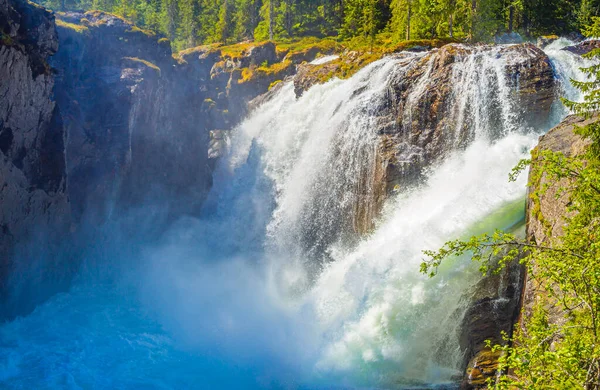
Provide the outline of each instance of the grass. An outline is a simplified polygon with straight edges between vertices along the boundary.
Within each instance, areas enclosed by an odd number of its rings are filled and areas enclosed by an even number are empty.
[[[66,22],[62,20],[57,18],[56,23],[57,27],[59,27],[71,30],[77,33],[81,34],[89,32],[89,30],[86,26],[78,24]]]
[[[149,37],[154,37],[157,35],[154,31],[146,29],[142,29],[134,25],[132,25],[130,29],[125,32],[130,33],[141,33]]]
[[[373,45],[367,39],[361,38],[356,38],[343,43],[347,50],[337,59],[325,64],[316,65],[310,70],[318,83],[323,83],[334,77],[345,79],[350,77],[367,65],[382,58],[387,55],[420,47],[429,48],[439,48],[449,43],[458,42],[452,39],[416,40],[405,41],[396,43],[392,40],[379,39],[374,42],[378,43]]]
[[[289,60],[284,60],[284,61],[265,66],[243,68],[241,72],[241,77],[237,83],[241,84],[259,79],[273,80],[269,83],[271,84],[276,81],[280,81],[288,75],[291,67],[296,66]]]
[[[155,70],[160,73],[161,71],[161,69],[156,65],[146,60],[135,57],[123,57],[123,59],[139,63],[143,64],[148,67]]]
[[[280,40],[274,42],[277,56],[281,61],[271,64],[264,63],[259,66],[253,66],[234,70],[240,72],[238,82],[242,84],[259,79],[271,80],[271,84],[281,80],[290,74],[290,67],[303,62],[311,60],[321,54],[329,54],[336,53],[340,54],[340,58],[321,65],[316,65],[309,70],[318,83],[323,83],[334,77],[345,79],[350,77],[363,67],[389,54],[420,47],[427,48],[438,48],[452,42],[458,41],[453,39],[414,40],[398,42],[391,38],[390,34],[379,34],[374,41],[361,37],[341,42],[332,37],[320,38],[314,37]],[[196,53],[207,52],[220,53],[221,61],[215,64],[216,68],[223,67],[225,59],[236,60],[246,55],[252,48],[267,44],[271,41],[247,42],[224,45],[218,43],[191,48],[180,51],[174,58],[181,59],[185,56]]]

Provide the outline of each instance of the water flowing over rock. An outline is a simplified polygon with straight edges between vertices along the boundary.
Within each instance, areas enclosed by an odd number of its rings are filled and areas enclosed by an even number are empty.
[[[377,215],[386,194],[409,187],[420,181],[425,169],[438,161],[450,151],[464,147],[479,135],[497,139],[518,128],[526,129],[543,127],[548,123],[556,91],[555,78],[549,59],[545,53],[531,44],[503,46],[469,46],[451,44],[425,54],[402,53],[397,55],[400,68],[388,82],[387,98],[382,100],[375,110],[374,129],[380,140],[377,159],[384,168],[374,186],[379,193],[373,196],[376,200],[371,212],[357,209],[358,215]],[[319,79],[319,75],[310,72],[310,65],[304,65],[294,80],[297,92],[310,86]],[[368,218],[359,217],[363,222],[356,226],[360,232],[368,231],[372,225]],[[318,71],[327,72],[327,64]]]
[[[0,49],[1,95],[10,97],[0,102],[0,256],[16,242],[13,237],[33,236],[32,227],[71,225],[72,237],[88,227],[94,235],[106,219],[118,219],[135,207],[149,213],[159,210],[149,224],[135,221],[132,231],[155,228],[168,236],[142,251],[126,238],[114,244],[93,236],[92,246],[127,244],[114,253],[138,256],[143,267],[128,258],[111,258],[109,265],[135,263],[133,290],[146,298],[163,324],[152,323],[150,332],[136,310],[124,310],[117,293],[92,290],[93,304],[76,288],[15,324],[12,331],[27,338],[36,330],[50,332],[70,349],[73,340],[103,362],[123,358],[114,354],[114,345],[80,334],[86,326],[63,329],[60,319],[49,328],[36,329],[36,318],[75,310],[79,319],[102,306],[99,322],[111,324],[97,332],[118,343],[125,339],[142,346],[121,351],[144,372],[166,373],[164,362],[197,372],[197,361],[171,352],[175,343],[163,332],[172,325],[203,346],[205,329],[225,332],[215,337],[235,353],[250,339],[271,341],[277,332],[292,342],[277,342],[268,364],[285,356],[331,378],[359,386],[427,386],[431,383],[454,386],[467,368],[465,387],[477,387],[494,372],[496,357],[483,348],[485,339],[499,340],[501,331],[511,332],[519,302],[520,266],[483,279],[466,257],[439,271],[441,279],[428,279],[418,272],[423,249],[436,249],[446,241],[474,230],[516,225],[523,215],[522,208],[503,208],[522,201],[524,182],[506,183],[506,175],[549,122],[558,87],[555,76],[568,80],[541,50],[530,44],[496,46],[451,44],[429,52],[427,46],[390,55],[365,67],[349,79],[321,83],[337,64],[319,63],[321,75],[305,62],[329,51],[314,47],[297,54],[279,51],[272,43],[250,44],[234,55],[219,47],[195,47],[172,58],[169,42],[118,17],[100,12],[60,14],[58,44],[50,13],[29,4],[0,0],[0,20],[10,39],[3,35]],[[49,360],[32,361],[28,343],[16,343],[19,364],[45,365]],[[55,345],[38,349],[64,367],[81,364],[53,354]],[[164,360],[148,362],[148,338]],[[123,337],[119,330],[141,322],[140,331]],[[113,323],[113,309],[132,321]],[[529,235],[539,235],[532,221]],[[41,245],[49,257],[56,252]],[[31,378],[41,384],[47,377]]]
[[[3,305],[7,297],[6,275],[15,268],[16,252],[34,236],[40,236],[37,245],[46,247],[49,253],[52,249],[51,242],[68,227],[69,211],[65,191],[66,181],[64,145],[64,134],[59,113],[52,98],[54,78],[46,60],[57,51],[57,40],[53,16],[47,11],[31,3],[8,0],[0,0],[0,7],[0,89],[0,320],[13,311]]]

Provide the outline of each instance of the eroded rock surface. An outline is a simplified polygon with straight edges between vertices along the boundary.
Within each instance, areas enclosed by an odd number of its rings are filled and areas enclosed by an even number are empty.
[[[560,188],[568,188],[569,182],[566,178],[556,182],[549,182],[543,174],[539,181],[529,188],[530,192],[546,187],[545,193],[539,198],[539,208],[535,205],[532,199],[528,199],[527,210],[527,239],[539,245],[547,245],[552,241],[560,238],[563,234],[563,229],[565,225],[565,217],[569,216],[567,209],[570,199],[569,191],[561,191]],[[567,156],[580,156],[591,142],[574,133],[575,128],[584,126],[600,119],[598,115],[588,119],[583,118],[572,114],[545,135],[541,137],[535,151],[534,156],[540,151],[549,150],[562,153]],[[524,285],[522,313],[524,317],[530,316],[536,302],[552,301],[544,287],[539,285],[533,278],[528,277]],[[547,307],[550,323],[559,323],[564,320],[564,314],[560,309],[560,305],[550,303]],[[539,169],[536,163],[536,158],[533,158],[531,170]]]
[[[4,306],[7,296],[6,276],[15,268],[16,251],[20,251],[29,241],[35,239],[49,251],[53,236],[68,228],[69,212],[65,191],[66,185],[64,135],[60,115],[52,98],[54,77],[46,60],[57,50],[57,40],[53,16],[47,11],[30,3],[8,0],[0,0],[0,127],[0,319],[13,310]]]
[[[101,217],[115,205],[134,206],[157,202],[173,216],[197,212],[210,182],[207,151],[208,147],[205,114],[200,110],[202,95],[186,86],[190,83],[175,68],[176,62],[172,57],[169,42],[148,31],[141,30],[121,18],[93,10],[85,13],[66,13],[58,24],[59,50],[51,63],[57,70],[56,98],[62,114],[68,136],[67,151],[67,169],[70,182],[69,193],[74,213],[78,217],[89,211]]]

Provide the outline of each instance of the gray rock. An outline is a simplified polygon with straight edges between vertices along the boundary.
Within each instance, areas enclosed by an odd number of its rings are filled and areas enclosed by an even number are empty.
[[[31,3],[9,0],[0,0],[0,23],[7,35],[0,40],[0,127],[0,318],[16,313],[4,306],[9,297],[8,275],[17,266],[15,253],[23,249],[33,240],[50,252],[53,236],[68,229],[70,215],[67,201],[64,144],[64,134],[60,115],[52,98],[54,78],[46,59],[58,48],[53,16],[49,12]]]

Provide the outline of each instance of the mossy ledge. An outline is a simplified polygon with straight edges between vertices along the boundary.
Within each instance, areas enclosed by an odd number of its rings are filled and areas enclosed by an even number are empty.
[[[130,61],[138,64],[142,64],[149,68],[150,68],[156,71],[160,74],[161,70],[158,66],[151,62],[146,60],[135,57],[123,57],[123,60],[128,61]]]
[[[56,24],[58,28],[62,28],[69,29],[77,33],[84,34],[82,33],[87,33],[89,32],[89,28],[85,25],[67,22],[59,18],[56,19]]]

